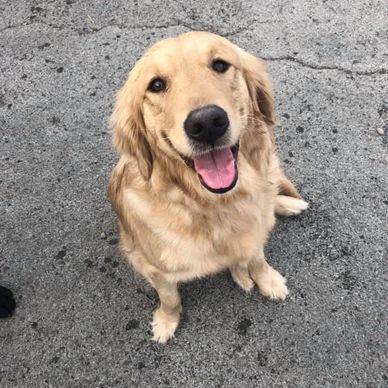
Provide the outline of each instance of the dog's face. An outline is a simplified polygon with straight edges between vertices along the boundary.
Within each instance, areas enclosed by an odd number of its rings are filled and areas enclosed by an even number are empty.
[[[140,59],[131,72],[128,81],[119,94],[112,119],[115,145],[122,151],[132,153],[138,160],[140,170],[144,177],[150,177],[153,160],[160,155],[186,164],[187,168],[195,171],[201,184],[208,190],[215,193],[224,193],[232,189],[238,180],[237,163],[239,146],[250,121],[254,120],[258,123],[273,125],[274,121],[271,88],[262,62],[238,48],[225,39],[212,34],[196,32],[183,35],[157,43]]]

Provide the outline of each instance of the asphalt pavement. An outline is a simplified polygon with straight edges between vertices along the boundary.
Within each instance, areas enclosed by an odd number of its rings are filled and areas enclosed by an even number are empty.
[[[40,1],[0,0],[0,284],[11,288],[18,299],[15,317],[0,321],[0,387],[240,387],[387,387],[387,326],[388,94],[387,3],[383,1],[290,0],[262,1],[170,1],[86,0]],[[150,342],[150,318],[158,300],[153,291],[134,275],[118,252],[115,218],[105,197],[108,175],[118,158],[111,146],[108,122],[115,94],[131,67],[149,45],[158,40],[192,30],[207,30],[218,33],[266,60],[275,86],[277,112],[280,123],[276,130],[278,153],[288,175],[294,180],[311,208],[298,218],[279,219],[266,250],[271,264],[287,277],[290,296],[283,304],[264,300],[257,292],[247,295],[236,286],[227,273],[183,285],[181,289],[184,313],[175,338],[165,346]]]

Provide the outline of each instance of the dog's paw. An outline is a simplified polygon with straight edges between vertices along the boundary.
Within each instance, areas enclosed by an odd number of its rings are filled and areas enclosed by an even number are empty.
[[[3,287],[0,286],[0,318],[7,318],[12,316],[15,309],[16,305],[12,291],[7,288]]]
[[[165,344],[167,341],[173,337],[179,323],[179,313],[176,317],[167,315],[159,308],[154,312],[153,316],[152,329],[153,335],[152,340],[161,343]]]
[[[285,216],[294,216],[299,214],[308,208],[308,203],[301,199],[291,197],[282,195],[277,195],[275,203],[275,212],[280,215]]]
[[[235,283],[244,290],[244,291],[249,292],[253,289],[254,285],[254,283],[249,274],[248,269],[240,266],[234,266],[230,268],[231,275]]]
[[[286,280],[279,272],[272,268],[269,265],[267,270],[255,279],[260,292],[263,296],[268,298],[272,300],[283,300],[288,296],[289,292],[286,286]]]

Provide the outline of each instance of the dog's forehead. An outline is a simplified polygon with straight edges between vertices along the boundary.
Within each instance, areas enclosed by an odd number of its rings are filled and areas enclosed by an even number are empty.
[[[213,34],[203,33],[187,33],[174,38],[167,39],[157,43],[148,50],[144,57],[151,68],[156,67],[160,69],[182,68],[182,64],[188,64],[195,67],[195,64],[207,63],[210,58],[224,55],[231,52],[231,48],[227,41]]]

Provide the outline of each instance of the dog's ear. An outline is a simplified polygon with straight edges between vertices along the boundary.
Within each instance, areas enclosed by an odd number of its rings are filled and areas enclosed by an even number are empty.
[[[144,179],[148,180],[152,174],[153,160],[151,149],[146,137],[146,132],[140,98],[140,94],[136,90],[134,83],[134,74],[130,74],[129,78],[124,86],[118,93],[113,113],[110,121],[113,132],[113,146],[121,153],[127,153],[136,158],[140,172]]]
[[[250,54],[239,48],[238,49],[240,60],[241,70],[246,81],[253,105],[254,114],[259,116],[259,118],[263,119],[268,126],[273,127],[277,122],[274,111],[274,102],[272,84],[267,71],[266,65],[264,61]]]

